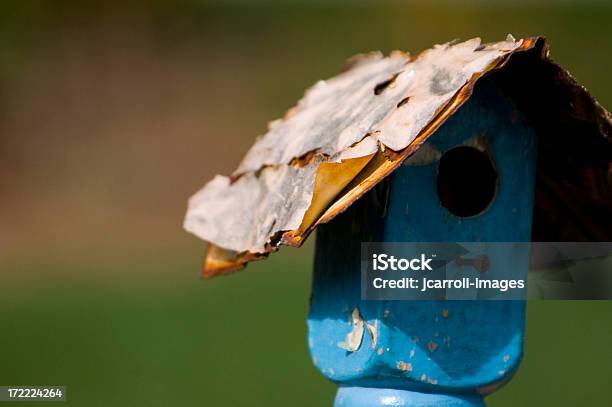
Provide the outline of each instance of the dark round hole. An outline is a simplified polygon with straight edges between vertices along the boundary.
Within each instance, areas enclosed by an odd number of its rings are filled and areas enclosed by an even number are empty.
[[[453,214],[460,217],[467,217],[474,216],[486,210],[493,200],[497,191],[498,176],[490,157],[485,153],[473,147],[461,146],[452,149],[443,154],[439,162],[437,181],[437,192],[442,205]]]

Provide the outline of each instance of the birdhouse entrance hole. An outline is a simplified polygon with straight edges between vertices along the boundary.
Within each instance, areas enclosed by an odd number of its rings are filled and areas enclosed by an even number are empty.
[[[451,149],[442,155],[439,162],[437,181],[437,192],[443,207],[458,217],[469,217],[478,215],[487,209],[494,200],[498,183],[498,175],[491,157],[485,152],[471,146],[459,146]]]

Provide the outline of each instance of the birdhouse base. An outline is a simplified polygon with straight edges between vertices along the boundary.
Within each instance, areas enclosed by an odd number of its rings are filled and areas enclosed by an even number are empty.
[[[476,395],[447,395],[424,393],[404,390],[376,388],[354,387],[340,387],[335,399],[334,407],[365,407],[388,406],[433,407],[439,406],[450,407],[484,407],[485,404],[482,398]]]

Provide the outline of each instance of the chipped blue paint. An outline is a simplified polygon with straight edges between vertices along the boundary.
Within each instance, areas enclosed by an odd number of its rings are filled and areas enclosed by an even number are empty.
[[[524,331],[525,303],[518,301],[361,301],[360,296],[360,243],[367,241],[458,241],[492,241],[513,242],[530,240],[535,166],[535,134],[520,119],[511,102],[501,95],[490,79],[478,84],[474,96],[427,141],[441,153],[479,137],[486,140],[499,175],[499,187],[494,201],[484,213],[470,218],[457,218],[441,206],[436,191],[437,161],[421,166],[402,166],[386,182],[390,189],[387,209],[383,208],[385,200],[381,185],[331,222],[318,230],[312,300],[308,321],[310,351],[315,365],[328,378],[341,386],[334,405],[345,407],[396,405],[417,406],[483,406],[482,397],[509,380],[521,360]],[[364,322],[363,336],[356,351],[351,352],[338,346],[355,326],[350,316],[355,308]],[[510,259],[517,267],[526,267],[528,258],[521,256]],[[397,404],[384,403],[397,399]]]

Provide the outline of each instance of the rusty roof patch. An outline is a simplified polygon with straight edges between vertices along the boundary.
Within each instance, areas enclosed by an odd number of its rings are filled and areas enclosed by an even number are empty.
[[[326,81],[320,81],[281,119],[271,123],[266,134],[258,138],[231,177],[217,176],[190,199],[183,227],[211,244],[205,255],[204,275],[208,277],[242,268],[249,261],[264,257],[282,244],[299,246],[315,227],[330,220],[379,182],[419,148],[422,143],[469,98],[477,80],[486,74],[505,66],[512,56],[526,51],[538,53],[538,61],[551,64],[544,41],[538,37],[516,40],[510,36],[504,41],[485,45],[477,38],[460,43],[437,45],[414,58],[397,51],[385,58],[379,52],[356,57],[341,74]],[[602,136],[609,138],[610,115],[564,71],[561,80],[587,103],[584,116],[596,121]]]

